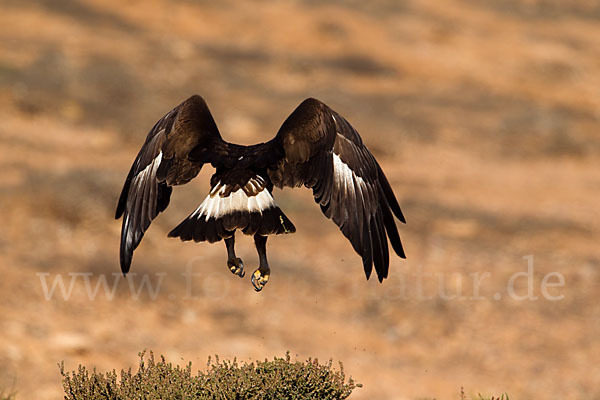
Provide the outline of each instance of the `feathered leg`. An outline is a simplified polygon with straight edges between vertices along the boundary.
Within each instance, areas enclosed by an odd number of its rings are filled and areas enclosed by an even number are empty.
[[[243,263],[241,259],[236,257],[235,250],[235,235],[230,238],[224,238],[227,249],[228,255],[227,265],[231,272],[236,275],[242,278],[245,276],[244,267]]]
[[[270,268],[267,261],[266,251],[266,247],[267,237],[255,233],[254,237],[255,245],[259,256],[260,264],[259,268],[254,272],[251,279],[254,287],[257,292],[262,290],[267,283],[269,279],[270,273]]]

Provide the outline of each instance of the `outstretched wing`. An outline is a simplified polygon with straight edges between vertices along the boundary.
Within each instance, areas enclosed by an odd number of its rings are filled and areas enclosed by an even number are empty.
[[[120,256],[121,270],[126,274],[129,270],[133,254],[153,219],[168,206],[173,185],[186,184],[198,174],[202,166],[202,162],[193,162],[187,159],[190,151],[197,146],[210,147],[212,143],[223,142],[212,116],[205,102],[200,96],[194,95],[183,102],[160,119],[150,131],[131,168],[127,177],[118,202],[115,218],[118,219],[123,216],[121,235]]]
[[[405,259],[404,252],[394,218],[394,214],[401,222],[406,222],[387,178],[374,157],[363,143],[357,131],[342,117],[326,105],[315,99],[306,99],[286,120],[271,143],[273,153],[279,160],[275,168],[269,171],[272,182],[280,188],[305,186],[312,189],[314,197],[326,217],[332,219],[351,243],[354,249],[362,258],[365,273],[368,280],[374,264],[380,283],[388,275],[389,259],[388,237],[397,255]]]

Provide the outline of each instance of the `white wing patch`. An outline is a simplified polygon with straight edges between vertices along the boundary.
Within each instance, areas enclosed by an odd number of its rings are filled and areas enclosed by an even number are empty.
[[[139,196],[143,197],[145,192],[147,191],[147,185],[156,184],[155,178],[162,159],[162,151],[154,158],[154,160],[135,176],[129,189],[128,199],[135,199]],[[134,239],[135,229],[128,228],[126,232],[126,237],[127,245],[130,245]],[[124,217],[124,225],[129,227],[130,222],[132,215],[128,205],[128,209]],[[135,200],[127,200],[130,201],[135,204]]]
[[[148,177],[152,178],[156,176],[156,172],[161,163],[162,157],[162,152],[160,152],[151,163],[135,176],[133,182],[131,186],[130,191],[133,189],[137,191],[141,189]]]
[[[341,193],[344,192],[348,192],[354,195],[355,185],[362,191],[367,189],[366,184],[362,177],[357,176],[351,168],[341,160],[341,159],[337,154],[333,153],[334,174],[334,178],[335,184]]]
[[[211,218],[217,219],[226,215],[237,211],[256,212],[261,213],[267,209],[276,207],[277,206],[270,192],[265,188],[254,196],[248,196],[245,191],[241,188],[225,197],[223,197],[227,187],[219,182],[211,189],[209,194],[191,216],[199,219],[204,217],[207,222]],[[250,185],[255,189],[259,188],[264,181],[262,177],[258,176],[255,178],[250,179],[246,186]]]

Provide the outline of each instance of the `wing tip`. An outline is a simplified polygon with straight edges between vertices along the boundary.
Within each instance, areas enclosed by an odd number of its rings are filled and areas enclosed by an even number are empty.
[[[170,238],[174,238],[179,237],[179,233],[178,231],[177,233],[175,228],[168,232],[167,237]]]
[[[375,268],[377,279],[379,283],[383,283],[383,280],[388,278],[388,270],[384,270],[382,271]],[[372,274],[373,268],[373,264],[369,264],[363,263],[366,278],[367,282],[370,278]]]
[[[120,257],[120,264],[121,270],[124,276],[128,275],[127,274],[130,270],[132,259],[133,253],[125,249],[122,249]]]
[[[406,219],[402,212],[400,208],[398,208],[398,210],[399,214],[395,214],[399,221],[405,224],[407,223]]]
[[[363,266],[367,282],[370,278],[372,273],[372,263],[365,261],[363,261]]]
[[[127,198],[127,193],[129,190],[130,178],[128,177],[125,183],[118,201],[115,213],[115,220],[117,220],[121,218],[125,211]]]
[[[393,213],[398,220],[406,224],[406,220],[396,197],[391,186],[380,165],[377,163],[378,174],[380,181],[380,188],[382,191],[383,196],[387,201]]]

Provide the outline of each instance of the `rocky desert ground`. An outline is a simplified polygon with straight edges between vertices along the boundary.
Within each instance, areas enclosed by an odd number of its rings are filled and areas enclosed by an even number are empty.
[[[60,360],[73,370],[81,363],[104,371],[136,365],[138,351],[150,349],[175,363],[192,362],[201,369],[209,355],[246,360],[283,356],[288,349],[298,359],[313,357],[343,362],[347,373],[363,384],[351,399],[457,399],[462,385],[468,396],[508,393],[511,399],[591,399],[600,397],[600,211],[600,4],[593,0],[374,0],[217,2],[185,0],[2,0],[0,12],[0,387],[17,392],[17,399],[61,399]],[[305,97],[315,96],[351,121],[386,172],[409,222],[399,227],[408,259],[392,258],[390,276],[383,284],[364,278],[360,260],[332,222],[323,218],[308,189],[275,191],[276,199],[297,227],[297,234],[272,238],[267,242],[273,276],[263,293],[254,293],[248,277],[240,280],[227,270],[224,244],[184,243],[165,237],[206,195],[211,168],[205,167],[195,182],[175,189],[169,209],[154,222],[137,251],[128,280],[119,275],[118,250],[120,223],[112,218],[121,186],[147,131],[167,111],[194,92],[206,98],[225,140],[249,145],[271,139],[284,119]],[[238,236],[237,250],[250,272],[258,263],[251,238]]]

